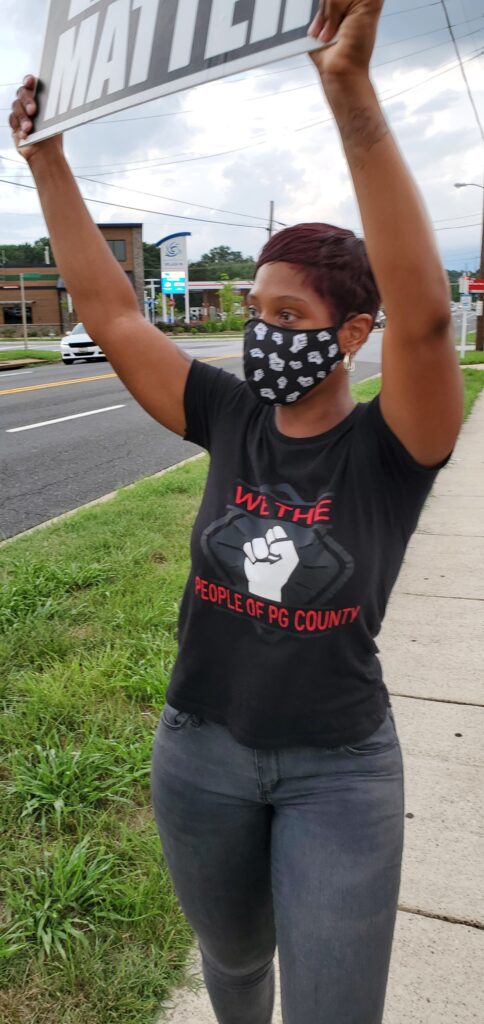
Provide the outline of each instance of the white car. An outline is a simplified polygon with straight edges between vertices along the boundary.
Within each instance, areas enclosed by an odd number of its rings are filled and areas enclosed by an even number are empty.
[[[100,347],[93,341],[87,333],[82,323],[78,323],[73,330],[61,339],[60,346],[61,355],[63,362],[67,365],[71,364],[76,360],[94,360],[107,358]]]

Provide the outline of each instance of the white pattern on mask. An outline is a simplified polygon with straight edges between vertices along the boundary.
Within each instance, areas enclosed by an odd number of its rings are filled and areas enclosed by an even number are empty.
[[[320,365],[323,363],[323,358],[320,352],[315,350],[308,353],[307,358],[308,362],[314,363]]]
[[[263,341],[267,334],[269,329],[268,326],[260,322],[254,329],[254,333],[258,341]]]
[[[307,334],[299,334],[294,337],[292,345],[290,351],[296,354],[303,349],[308,346],[308,339]]]
[[[306,388],[311,386],[314,382],[314,378],[312,377],[305,377],[299,376],[301,377],[298,377],[297,381],[302,387]]]
[[[279,372],[285,369],[285,361],[279,358],[276,353],[271,353],[269,356],[269,361],[270,369]]]
[[[325,379],[327,375],[326,371],[320,371],[317,373],[317,377],[320,379]]]
[[[287,378],[283,376],[279,378],[277,382],[279,389],[283,389],[283,388],[287,387],[288,383],[289,383]]]
[[[254,358],[263,359],[264,357],[264,352],[259,348],[255,348],[257,349],[252,349],[250,352],[251,357]]]
[[[265,376],[264,372],[261,368],[254,372],[253,379],[256,383],[257,382],[261,381]]]
[[[274,332],[272,335],[272,341],[273,341],[278,345],[282,344],[284,340],[284,335],[279,332]]]
[[[303,368],[303,363],[299,361],[290,361],[289,364],[290,367],[295,370],[298,370]]]
[[[300,396],[300,392],[295,392],[290,395],[287,396],[286,401],[288,403],[292,403],[296,401]]]
[[[337,355],[338,351],[338,345],[336,344],[332,344],[328,349],[328,355],[331,359],[332,358]]]
[[[321,331],[317,336],[319,341],[322,342],[326,341],[331,339],[331,334],[326,331]]]
[[[266,398],[271,400],[275,400],[276,396],[275,392],[271,389],[261,389],[260,393],[262,398]]]

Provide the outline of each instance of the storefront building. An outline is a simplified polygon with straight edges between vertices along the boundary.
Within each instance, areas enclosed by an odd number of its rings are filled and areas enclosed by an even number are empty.
[[[23,282],[25,305],[25,315],[28,333],[32,337],[64,334],[79,320],[70,297],[55,265],[39,266],[10,266],[0,267],[0,335],[14,337],[23,335],[22,302],[22,277]],[[109,246],[133,285],[141,312],[144,312],[144,271],[141,223],[98,224],[98,226]]]

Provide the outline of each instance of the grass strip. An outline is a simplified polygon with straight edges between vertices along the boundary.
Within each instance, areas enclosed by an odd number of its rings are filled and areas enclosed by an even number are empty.
[[[460,357],[460,364],[463,365],[484,364],[484,351],[471,351],[465,353],[464,357]]]
[[[161,853],[149,801],[149,768],[152,742],[176,652],[176,631],[179,603],[189,566],[189,537],[206,478],[208,459],[202,458],[163,476],[121,491],[108,503],[80,511],[74,516],[0,548],[0,661],[6,668],[0,677],[0,750],[0,1020],[5,1024],[152,1024],[159,1007],[185,978],[186,962],[194,938],[176,899]],[[464,370],[467,414],[484,384],[484,372]],[[357,400],[368,401],[379,391],[380,379],[355,384],[353,392]]]
[[[60,353],[56,352],[41,350],[29,349],[28,350],[22,349],[16,349],[5,351],[0,351],[0,362],[5,362],[15,360],[21,360],[30,359],[41,360],[48,363],[57,362],[61,359]]]

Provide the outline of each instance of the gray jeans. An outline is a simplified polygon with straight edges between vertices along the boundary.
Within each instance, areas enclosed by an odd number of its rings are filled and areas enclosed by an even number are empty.
[[[165,705],[155,738],[152,768],[152,797],[157,824],[167,865],[181,906],[199,941],[205,983],[219,1024],[271,1024],[274,1001],[274,954],[277,943],[280,967],[283,1024],[381,1024],[399,893],[404,826],[404,788],[401,750],[391,707],[383,724],[369,738],[352,748],[294,747],[260,751],[239,744],[223,726]]]

